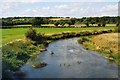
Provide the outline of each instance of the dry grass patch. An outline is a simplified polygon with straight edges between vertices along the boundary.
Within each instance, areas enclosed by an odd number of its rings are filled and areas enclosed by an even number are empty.
[[[87,38],[86,42],[85,40],[83,44],[85,48],[91,50],[96,51],[100,53],[104,56],[106,57],[104,58],[110,59],[108,60],[113,61],[119,64],[120,64],[119,62],[120,58],[119,51],[119,47],[117,46],[120,46],[119,40],[120,38],[118,35],[118,33],[105,33],[107,34],[103,34],[90,37],[85,37]]]

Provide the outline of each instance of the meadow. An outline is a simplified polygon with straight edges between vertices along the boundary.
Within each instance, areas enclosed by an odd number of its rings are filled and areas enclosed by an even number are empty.
[[[99,53],[104,56],[106,56],[104,57],[110,60],[110,61],[114,61],[118,64],[120,65],[119,61],[120,59],[120,55],[117,53],[119,52],[118,49],[119,51],[118,47],[120,44],[118,43],[119,37],[118,38],[118,33],[105,33],[107,34],[102,34],[94,36],[90,36],[82,37],[77,41],[82,44],[83,44],[84,48],[88,49],[89,50],[95,51]],[[82,41],[83,39],[84,41],[85,42]]]
[[[17,40],[15,39],[20,39],[24,38],[24,36],[25,32],[30,28],[13,28],[9,29],[0,29],[0,33],[2,33],[2,43],[3,45],[12,41]],[[49,35],[57,33],[66,32],[71,31],[72,32],[76,31],[89,30],[107,30],[114,29],[114,27],[90,27],[86,28],[35,28],[37,32],[38,32],[42,33],[46,35]]]

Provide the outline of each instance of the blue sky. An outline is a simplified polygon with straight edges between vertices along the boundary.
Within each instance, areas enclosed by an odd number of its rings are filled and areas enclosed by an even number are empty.
[[[120,0],[83,0],[85,1],[77,0],[5,0],[7,1],[3,0],[0,0],[1,2],[0,8],[1,7],[0,13],[0,17],[7,17],[28,16],[43,16],[41,17],[46,16],[60,16],[67,17],[65,16],[72,17],[82,17],[99,16],[117,16],[118,14],[118,1]]]

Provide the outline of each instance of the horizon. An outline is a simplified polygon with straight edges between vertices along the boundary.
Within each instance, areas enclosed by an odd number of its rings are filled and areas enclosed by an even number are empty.
[[[43,16],[42,17],[46,17],[57,18],[68,18],[66,17],[72,18],[79,18],[77,19],[81,18],[84,18],[86,16],[80,17],[73,17],[65,16],[65,17],[59,16],[55,17],[57,16]],[[19,17],[24,18],[22,17],[28,18],[26,17],[31,18],[33,17],[31,16],[15,16],[11,17],[1,17],[4,18],[14,18],[14,17],[18,18]],[[117,16],[99,16],[102,17],[119,17]],[[98,16],[92,16],[88,17],[85,18],[88,18],[93,17],[91,18],[96,17],[100,17]],[[35,17],[40,17],[42,16],[34,16]]]

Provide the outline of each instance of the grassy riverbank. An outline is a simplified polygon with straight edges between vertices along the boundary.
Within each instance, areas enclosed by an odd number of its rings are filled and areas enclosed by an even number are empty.
[[[27,62],[27,60],[33,57],[34,57],[44,50],[45,50],[45,49],[50,42],[58,40],[63,39],[74,37],[85,36],[91,35],[95,35],[105,33],[109,33],[113,31],[111,30],[91,30],[87,31],[67,32],[58,33],[50,35],[43,35],[36,32],[35,35],[33,31],[32,33],[34,34],[32,34],[28,32],[29,36],[27,37],[31,39],[19,39],[13,42],[8,43],[8,44],[3,46],[2,48],[3,56],[3,65],[5,69],[2,70],[8,70],[10,69],[11,71],[15,71],[19,70],[20,67]],[[34,37],[31,37],[32,36]]]
[[[104,58],[110,59],[108,60],[113,61],[119,64],[118,61],[119,63],[120,57],[120,56],[118,52],[119,52],[118,49],[119,51],[118,47],[120,44],[118,43],[119,37],[118,38],[118,33],[106,33],[108,34],[103,34],[95,36],[91,36],[83,37],[78,40],[79,43],[83,44],[83,45],[86,49],[95,51],[99,53],[104,56],[106,57]]]
[[[12,28],[10,29],[0,29],[0,33],[3,33],[1,34],[2,36],[2,45],[9,43],[9,42],[14,41],[17,39],[23,39],[24,37],[25,32],[30,29],[28,28]],[[36,31],[42,33],[46,35],[57,34],[55,33],[69,32],[67,31],[72,32],[76,31],[91,30],[107,30],[114,29],[114,27],[89,27],[87,28],[35,28]]]
[[[29,59],[31,55],[34,55],[40,52],[40,50],[46,49],[45,48],[48,44],[49,43],[56,40],[68,38],[75,37],[84,36],[91,35],[95,35],[105,33],[109,33],[113,31],[111,30],[100,30],[98,31],[94,30],[92,31],[88,31],[72,32],[64,32],[50,35],[44,36],[46,35],[42,36],[46,39],[43,40],[45,42],[41,42],[42,40],[40,40],[40,37],[43,38],[38,34],[32,36],[33,39],[36,35],[38,36],[34,39],[37,39],[33,41],[26,39],[19,39],[13,42],[8,43],[8,44],[3,46],[2,48],[3,54],[3,58],[8,61],[11,66],[12,71],[13,70],[19,67],[18,63],[17,62],[19,62],[19,61],[16,61],[18,60],[16,59],[20,60],[20,61],[20,65],[22,64],[27,61],[26,59]],[[28,56],[26,57],[28,58],[23,58],[21,57],[25,57],[24,55]],[[33,34],[29,34],[30,36]],[[24,59],[26,60],[24,62]],[[19,56],[20,58],[21,59],[19,59]],[[23,61],[23,63],[21,62]],[[17,64],[14,64],[15,63]],[[13,64],[15,65],[12,65]],[[18,66],[15,66],[16,65]]]

